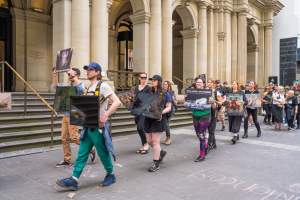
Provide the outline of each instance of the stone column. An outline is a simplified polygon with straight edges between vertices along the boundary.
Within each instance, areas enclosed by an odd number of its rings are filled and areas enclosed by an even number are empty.
[[[218,40],[218,22],[219,24],[218,16],[218,9],[214,9],[214,14],[213,12],[214,20],[214,55],[213,72],[213,79],[217,79],[221,78],[219,76],[219,57]]]
[[[237,57],[238,47],[237,43],[238,35],[237,14],[238,13],[234,12],[232,14],[232,23],[231,27],[232,34],[232,38],[231,42],[232,46],[231,51],[232,54],[231,59],[232,57],[231,64],[231,71],[232,69],[231,76],[231,80],[237,80],[237,62],[238,58]]]
[[[55,0],[57,1],[53,1],[53,52],[53,65],[55,65],[56,61],[57,52],[60,50],[71,47],[71,26],[72,20],[71,22],[72,17],[71,12],[71,0]],[[64,74],[60,74],[60,82],[67,82],[67,76]]]
[[[219,20],[218,27],[218,34],[217,32],[218,38],[218,72],[218,76],[223,82],[225,79],[226,72],[225,63],[225,58],[224,43],[226,35],[226,34],[224,31],[224,24],[225,26],[224,19],[224,12],[223,8],[220,8],[218,14],[218,22]]]
[[[199,25],[199,29],[198,48],[198,62],[197,74],[207,74],[207,4],[204,2],[203,2],[199,4],[199,12],[198,17]]]
[[[150,15],[149,13],[141,12],[136,12],[130,17],[132,21],[133,25],[133,38],[134,36],[133,45],[133,63],[134,63],[133,67],[135,72],[144,72],[149,73],[149,31]]]
[[[214,77],[214,61],[215,57],[214,46],[214,24],[213,9],[211,8],[209,8],[208,13],[208,44],[207,42],[208,49],[208,53],[207,70],[207,75],[208,79]]]
[[[103,68],[105,72],[108,68],[108,9],[110,6],[109,1],[105,0],[93,0],[92,3],[92,39],[91,43],[92,47],[92,61],[97,62],[102,65],[102,69]]]
[[[231,11],[226,9],[224,13],[225,23],[225,32],[226,34],[224,47],[225,57],[225,80],[229,82],[230,84],[231,80],[232,69],[231,62],[231,26]]]
[[[71,38],[71,42],[73,50],[72,62],[72,66],[73,65],[79,68],[89,63],[90,59],[90,23],[89,0],[72,0],[72,17]]]
[[[172,52],[173,48],[172,41],[173,37],[172,30],[172,0],[163,0],[162,11],[162,61],[162,75],[164,80],[168,80],[172,82]]]
[[[265,85],[265,82],[263,74],[264,74],[264,69],[265,61],[264,57],[265,47],[265,37],[264,39],[265,33],[265,27],[263,25],[259,25],[258,29],[259,33],[258,50],[259,48],[258,55],[258,64],[259,62],[258,73],[259,75],[257,81],[258,85],[261,86]]]
[[[246,80],[247,64],[247,25],[246,12],[242,12],[238,13],[238,49],[238,56],[237,75],[237,79],[241,84],[245,84]]]
[[[118,67],[117,61],[118,59],[117,36],[117,31],[114,30],[110,28],[109,31],[109,57],[108,64],[110,68],[108,69],[115,70],[119,70]]]
[[[183,73],[183,81],[185,81],[187,79],[194,78],[198,75],[197,72],[197,39],[199,32],[198,30],[192,29],[190,30],[185,30],[181,31],[181,33],[183,37],[183,64],[184,68]]]
[[[264,77],[264,84],[267,82],[268,78],[271,74],[272,68],[272,41],[273,23],[273,12],[272,8],[268,8],[271,10],[268,10],[265,14],[265,53],[265,68]]]
[[[161,67],[162,69],[161,63],[162,65],[162,9],[161,0],[153,0],[149,3],[151,4],[150,8],[151,8],[150,30],[150,44],[149,65],[149,75],[152,76],[155,74],[161,74],[162,72]]]

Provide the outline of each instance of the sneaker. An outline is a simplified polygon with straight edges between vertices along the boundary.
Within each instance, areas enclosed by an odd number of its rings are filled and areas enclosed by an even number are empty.
[[[62,167],[67,166],[71,166],[73,165],[69,162],[64,160],[62,161],[57,164],[56,163],[56,167]]]
[[[90,155],[91,161],[93,164],[95,161],[96,156],[95,153],[95,149],[94,148],[90,151]]]
[[[56,182],[56,184],[63,188],[74,191],[78,190],[78,182],[72,177],[68,177],[70,178],[66,178],[58,179]]]
[[[160,157],[159,162],[162,162],[167,153],[166,151],[162,150],[160,152]]]
[[[225,131],[225,126],[222,126],[222,127],[221,131]]]
[[[232,141],[232,144],[236,144],[236,143],[238,139],[238,137],[236,136],[234,136],[231,141]]]
[[[201,162],[205,160],[205,157],[203,157],[199,155],[194,161],[195,162]]]
[[[159,170],[160,168],[158,163],[154,162],[152,166],[148,169],[148,172],[155,172]]]
[[[115,183],[116,182],[116,178],[114,174],[107,174],[102,182],[100,183],[102,187],[103,186],[104,187],[109,186]]]

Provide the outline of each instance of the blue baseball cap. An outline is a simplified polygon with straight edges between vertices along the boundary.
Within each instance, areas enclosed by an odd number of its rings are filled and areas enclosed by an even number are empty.
[[[92,62],[88,65],[86,65],[82,68],[84,68],[84,70],[92,69],[96,71],[102,71],[101,65],[95,62]]]

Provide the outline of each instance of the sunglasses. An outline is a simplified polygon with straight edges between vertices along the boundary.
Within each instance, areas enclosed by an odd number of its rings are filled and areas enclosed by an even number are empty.
[[[73,77],[74,77],[78,74],[72,75],[71,73],[67,73],[67,74],[70,78],[70,76]]]
[[[140,77],[140,79],[147,79],[147,77]]]

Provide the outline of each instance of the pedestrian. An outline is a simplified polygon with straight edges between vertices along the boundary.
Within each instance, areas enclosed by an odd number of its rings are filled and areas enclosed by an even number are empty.
[[[221,122],[222,127],[221,130],[221,131],[225,131],[225,107],[226,95],[221,94],[223,93],[217,92],[216,93],[216,103],[217,109],[216,107],[217,113],[217,121]]]
[[[212,96],[210,100],[211,106],[211,118],[210,123],[208,129],[209,136],[208,137],[208,150],[216,149],[217,147],[216,141],[215,134],[217,119],[217,110],[216,97],[218,92],[216,91],[214,87],[214,83],[213,80],[208,80],[207,84],[207,88],[211,90],[212,90]]]
[[[281,86],[275,85],[274,90],[274,92],[272,98],[273,103],[272,108],[272,113],[274,117],[275,129],[276,130],[281,130],[281,128],[283,121],[283,109],[285,101],[284,92],[284,88]]]
[[[244,120],[244,133],[243,138],[248,138],[248,120],[249,116],[252,116],[253,123],[254,123],[257,130],[257,137],[261,137],[261,129],[259,124],[257,114],[258,116],[258,110],[256,106],[257,102],[260,98],[259,95],[259,91],[257,90],[257,86],[255,82],[254,81],[250,81],[248,85],[248,90],[245,91],[245,96],[250,98],[247,98],[246,107],[246,116]]]
[[[267,86],[266,85],[265,90],[262,97],[262,102],[263,108],[265,112],[264,123],[267,125],[271,125],[272,108],[272,97],[273,93],[272,88],[273,87]]]
[[[153,153],[152,158],[153,156],[153,162],[152,166],[147,170],[150,172],[154,172],[160,169],[160,164],[163,160],[167,152],[161,149],[160,142],[161,138],[161,134],[165,131],[166,115],[167,112],[168,114],[171,110],[172,98],[169,93],[164,93],[162,86],[162,79],[160,75],[155,75],[149,79],[151,82],[151,88],[152,86],[151,94],[154,98],[153,102],[151,103],[151,107],[149,108],[150,114],[145,116],[145,121],[144,126],[147,140],[148,144],[152,147]],[[160,114],[159,119],[152,117],[152,112],[159,111]]]
[[[78,182],[87,161],[89,153],[94,145],[98,155],[106,171],[106,175],[103,181],[99,182],[101,186],[108,186],[116,182],[116,178],[113,172],[113,165],[110,153],[106,147],[105,143],[104,134],[102,133],[102,129],[110,116],[114,113],[121,104],[120,100],[118,98],[110,86],[106,83],[102,81],[101,71],[101,67],[98,63],[92,62],[88,66],[84,66],[84,70],[86,70],[87,76],[91,84],[86,90],[85,95],[94,96],[100,96],[99,121],[99,128],[101,129],[83,127],[80,143],[79,149],[76,162],[74,166],[72,176],[68,178],[63,178],[56,181],[57,185],[70,190],[78,190]],[[110,101],[110,106],[108,106],[109,104]]]
[[[197,158],[196,157],[195,162],[200,162],[205,160],[206,155],[206,151],[208,142],[206,136],[206,131],[208,128],[211,122],[211,106],[208,99],[199,99],[200,103],[199,102],[200,106],[201,107],[192,109],[193,123],[196,134],[199,140],[200,146],[199,154]],[[205,89],[205,86],[203,80],[199,78],[198,77],[195,81],[195,89]]]
[[[64,114],[61,125],[61,140],[63,148],[64,158],[62,161],[56,164],[56,167],[70,166],[72,165],[71,158],[71,150],[70,143],[74,143],[78,145],[79,145],[80,142],[80,138],[78,126],[70,124],[70,115],[69,111],[65,111]],[[80,77],[81,73],[79,69],[75,67],[72,67],[68,72],[67,70],[68,81],[69,79],[70,86],[75,87],[76,91],[76,95],[81,96],[84,92],[85,88],[83,82],[80,81]],[[92,150],[90,156],[91,154],[91,159],[93,163],[95,159],[95,151]],[[55,85],[58,85],[58,80],[55,80]]]
[[[147,83],[147,73],[140,73],[139,76],[139,82],[140,84],[135,87],[134,90],[134,100],[133,104],[132,111],[140,109],[144,104],[145,99],[144,97],[151,92],[151,88]],[[142,145],[140,149],[135,152],[143,155],[148,153],[149,149],[150,148],[148,143],[147,142],[144,126],[145,117],[143,116],[142,112],[132,112],[135,116],[135,122],[137,126],[137,131],[141,140]]]
[[[288,130],[295,130],[294,120],[297,115],[298,107],[298,100],[296,96],[295,95],[293,90],[289,90],[287,93],[286,99],[285,102],[285,107],[286,117],[288,125]]]
[[[231,95],[238,95],[238,97],[236,97],[240,99],[235,99],[233,100],[229,99],[229,95],[228,93],[227,102],[227,109],[229,125],[229,132],[233,133],[232,144],[236,144],[236,143],[239,139],[239,133],[243,116],[244,112],[244,104],[246,101],[245,95],[243,91],[240,90],[239,84],[237,81],[233,81],[232,84],[231,91]]]
[[[168,145],[170,145],[172,141],[171,142],[170,125],[171,118],[175,112],[176,108],[176,106],[174,92],[172,89],[172,86],[170,81],[164,81],[163,85],[163,89],[165,93],[169,93],[169,97],[170,95],[172,99],[171,109],[171,112],[166,113],[166,117],[165,126],[166,137],[164,141],[163,140],[163,144]]]

